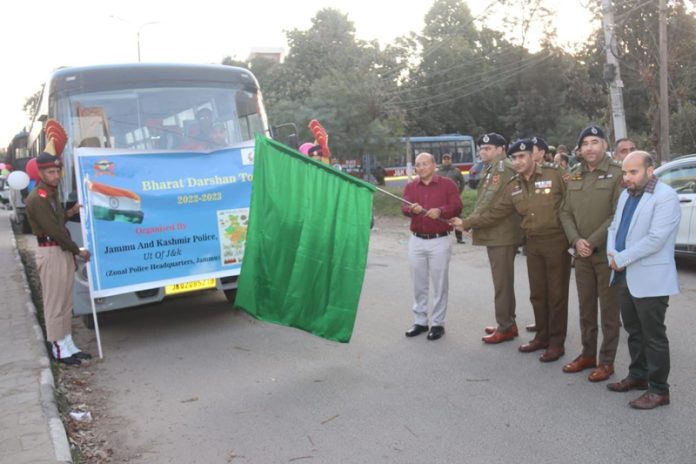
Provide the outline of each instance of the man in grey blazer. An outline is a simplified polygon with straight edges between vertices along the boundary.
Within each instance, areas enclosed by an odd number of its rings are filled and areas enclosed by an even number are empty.
[[[672,188],[661,182],[653,175],[654,166],[652,157],[646,152],[634,151],[625,158],[622,168],[624,181],[627,189],[621,193],[613,220],[608,230],[607,253],[609,264],[613,271],[611,279],[612,285],[616,287],[621,306],[622,319],[628,335],[628,344],[631,360],[628,376],[619,382],[607,384],[610,391],[649,390],[628,404],[635,409],[650,409],[670,403],[669,388],[667,381],[670,368],[669,345],[664,322],[669,296],[680,292],[674,254],[676,236],[681,216],[679,198]]]

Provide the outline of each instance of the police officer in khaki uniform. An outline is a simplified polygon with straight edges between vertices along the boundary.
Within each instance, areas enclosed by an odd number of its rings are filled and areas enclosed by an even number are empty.
[[[562,371],[573,374],[589,368],[594,368],[587,379],[594,382],[607,380],[614,372],[614,362],[620,334],[620,308],[614,289],[609,286],[611,272],[606,263],[606,244],[608,227],[612,220],[621,190],[622,171],[620,162],[613,160],[606,154],[607,144],[604,132],[598,126],[590,125],[579,134],[578,145],[583,160],[570,173],[564,207],[561,214],[561,220],[568,239],[575,252],[575,272],[579,304],[582,352],[574,361],[565,365]],[[598,313],[598,299],[601,316],[601,326],[603,338],[599,354],[599,364],[597,364]]]
[[[484,227],[475,227],[472,232],[474,245],[486,246],[493,279],[495,315],[497,326],[484,328],[487,335],[481,339],[486,343],[494,344],[510,340],[519,335],[515,319],[516,302],[514,291],[514,261],[521,239],[520,218],[514,213],[501,220]],[[504,137],[496,133],[486,133],[477,140],[480,158],[485,164],[481,174],[482,182],[478,188],[475,208],[467,219],[474,220],[494,207],[502,198],[505,186],[515,173],[505,153],[507,142]]]
[[[529,139],[532,144],[532,156],[535,162],[539,165],[543,165],[546,161],[547,152],[549,151],[548,145],[544,139],[536,136]]]
[[[437,170],[437,174],[444,177],[447,177],[454,181],[458,188],[459,194],[463,191],[465,184],[465,180],[460,170],[456,166],[452,165],[452,155],[447,152],[442,155],[442,163]],[[464,244],[463,235],[461,231],[456,230],[455,233],[457,243]]]
[[[567,252],[568,244],[559,217],[565,189],[562,172],[557,166],[549,163],[537,165],[532,156],[532,140],[521,140],[512,145],[508,152],[512,159],[512,164],[517,174],[506,184],[502,198],[493,208],[477,217],[470,217],[463,220],[452,219],[451,223],[457,227],[475,230],[479,227],[489,227],[517,212],[522,218],[521,226],[527,237],[527,263],[531,302],[533,307],[538,331],[533,340],[519,347],[520,352],[532,352],[542,349],[546,350],[539,359],[543,362],[555,361],[563,355],[567,327],[568,291],[570,272],[570,256]]]
[[[535,136],[530,138],[532,145],[532,158],[536,164],[542,166],[546,162],[545,160],[549,149],[548,145],[544,139],[540,137]],[[526,326],[526,330],[530,332],[536,332],[537,328],[536,324],[530,324]]]
[[[66,212],[58,196],[58,188],[62,175],[62,160],[56,153],[52,139],[43,153],[36,158],[41,180],[26,199],[26,211],[33,233],[37,236],[38,246],[35,258],[42,288],[43,307],[47,338],[51,346],[53,357],[59,362],[70,365],[79,365],[83,359],[88,359],[92,357],[75,346],[71,333],[72,327],[73,289],[75,266],[74,257],[79,256],[88,261],[91,255],[88,250],[79,248],[71,238],[65,224],[68,219],[79,212],[80,205],[75,205]]]

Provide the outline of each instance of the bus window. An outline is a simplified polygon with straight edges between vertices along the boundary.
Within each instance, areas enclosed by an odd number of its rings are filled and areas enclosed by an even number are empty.
[[[186,149],[203,150],[212,149],[212,128],[214,124],[222,124],[225,128],[227,145],[252,139],[255,133],[263,132],[264,122],[258,110],[257,95],[244,90],[232,91],[228,89],[187,88],[145,88],[72,95],[65,103],[69,106],[70,124],[74,146],[95,146],[108,148],[141,149]]]

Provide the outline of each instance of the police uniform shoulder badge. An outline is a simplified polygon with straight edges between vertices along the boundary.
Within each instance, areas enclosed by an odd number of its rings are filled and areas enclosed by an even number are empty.
[[[37,190],[37,194],[42,198],[48,198],[48,192],[45,190],[40,188],[38,189]]]
[[[578,181],[583,179],[581,164],[577,164],[579,165],[574,166],[570,173],[571,178],[569,179],[571,180]]]
[[[498,172],[504,172],[505,170],[505,165],[504,160],[500,160],[498,163],[498,167],[497,168]]]
[[[618,167],[622,167],[622,162],[618,160],[614,159],[611,159],[610,161],[610,165]]]

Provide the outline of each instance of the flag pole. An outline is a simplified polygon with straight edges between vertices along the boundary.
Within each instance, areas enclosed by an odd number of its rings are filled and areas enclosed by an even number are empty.
[[[391,197],[404,203],[410,206],[412,206],[414,203],[408,201],[388,191],[375,186],[375,189],[386,195]]]

